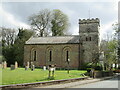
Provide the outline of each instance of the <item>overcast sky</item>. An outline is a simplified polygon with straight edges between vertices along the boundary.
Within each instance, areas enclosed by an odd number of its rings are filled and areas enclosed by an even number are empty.
[[[28,17],[33,14],[37,13],[41,10],[46,8],[51,10],[55,9],[59,9],[65,13],[69,18],[71,25],[69,29],[69,32],[74,35],[78,35],[79,29],[78,20],[81,19],[88,19],[89,17],[92,18],[99,18],[100,20],[100,37],[102,38],[106,38],[106,33],[112,34],[113,32],[112,28],[112,24],[118,21],[118,1],[112,2],[114,1],[108,2],[96,2],[98,1],[90,2],[40,2],[36,1],[38,2],[2,2],[2,4],[0,6],[0,20],[3,20],[0,23],[0,25],[6,27],[10,28],[14,28],[16,29],[20,27],[26,28],[30,28],[29,22],[28,21]],[[90,15],[89,13],[90,10]]]

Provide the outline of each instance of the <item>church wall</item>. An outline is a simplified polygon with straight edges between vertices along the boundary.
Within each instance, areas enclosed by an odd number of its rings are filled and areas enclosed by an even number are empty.
[[[79,62],[78,64],[79,56],[79,44],[54,44],[52,45],[25,45],[24,48],[24,62],[30,61],[28,62],[32,62],[31,61],[35,64],[36,67],[43,67],[44,65],[47,66],[50,64],[57,64],[55,65],[59,68],[66,68],[66,69],[68,68],[68,64],[66,60],[66,52],[68,49],[69,53],[70,64],[69,62],[69,64],[70,68],[75,69],[77,69],[79,65],[78,66]],[[32,49],[36,50],[36,61],[33,61],[32,58],[32,54],[31,56]],[[52,51],[52,61],[49,61],[49,51]]]

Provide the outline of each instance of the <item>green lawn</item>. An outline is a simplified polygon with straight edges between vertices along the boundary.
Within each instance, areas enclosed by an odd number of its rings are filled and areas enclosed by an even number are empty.
[[[6,68],[8,69],[2,69],[2,85],[15,84],[25,83],[38,82],[44,81],[48,81],[51,79],[48,79],[48,73],[47,69],[46,71],[44,71],[41,69],[35,69],[34,71],[28,70],[26,72],[24,68],[19,68],[15,70],[10,70],[10,68]],[[53,79],[50,80],[59,80],[63,79],[76,78],[83,77],[79,75],[86,72],[87,71],[72,70],[71,69],[69,74],[68,75],[67,70],[56,70],[55,73],[55,75]],[[0,71],[1,73],[1,69]]]

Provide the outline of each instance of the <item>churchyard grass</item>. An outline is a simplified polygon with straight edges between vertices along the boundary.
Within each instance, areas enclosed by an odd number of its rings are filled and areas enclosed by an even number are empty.
[[[25,83],[41,82],[43,81],[58,80],[65,79],[76,78],[83,77],[80,75],[84,73],[87,71],[82,70],[78,71],[80,70],[70,70],[70,72],[68,75],[67,70],[56,70],[55,73],[54,78],[50,79],[48,79],[48,70],[45,71],[41,69],[36,69],[33,71],[32,72],[29,68],[29,70],[25,70],[24,68],[18,68],[14,70],[10,70],[10,68],[5,68],[7,69],[2,69],[2,85],[16,84]]]

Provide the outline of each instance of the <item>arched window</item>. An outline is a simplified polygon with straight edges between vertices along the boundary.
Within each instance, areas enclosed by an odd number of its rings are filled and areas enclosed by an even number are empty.
[[[63,59],[65,62],[69,62],[69,61],[71,58],[71,48],[69,47],[65,47],[63,50]]]
[[[49,57],[49,61],[52,61],[52,51],[50,49],[49,55],[50,53]]]
[[[34,51],[33,58],[34,61],[36,61],[36,51]]]
[[[89,37],[90,42],[91,41],[91,37]]]
[[[46,50],[46,60],[52,62],[54,58],[53,59],[53,55],[54,51],[53,53],[54,48],[50,46],[50,48],[49,46]]]
[[[88,41],[88,38],[86,36],[86,41]]]
[[[69,57],[69,51],[66,51],[66,61],[68,61]]]
[[[34,49],[32,49],[31,52],[31,61],[37,61],[37,51]]]

